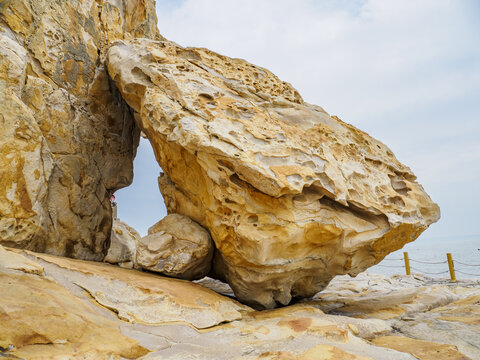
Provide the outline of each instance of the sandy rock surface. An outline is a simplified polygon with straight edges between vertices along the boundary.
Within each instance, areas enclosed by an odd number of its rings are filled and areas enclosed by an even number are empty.
[[[92,260],[102,260],[106,251],[104,244],[110,233],[111,224],[110,193],[131,183],[133,175],[133,162],[139,137],[139,131],[133,121],[131,112],[105,71],[103,63],[107,46],[114,41],[139,37],[159,38],[153,0],[100,1],[82,0],[70,1],[32,0],[9,0],[0,2],[0,243],[9,246]]]
[[[124,222],[118,219],[113,219],[112,228],[110,239],[110,243],[107,254],[104,259],[104,261],[112,264],[117,264],[123,267],[131,268],[134,266],[136,254],[137,241],[141,238],[137,231]]]
[[[389,348],[401,351],[409,352],[420,360],[436,360],[441,359],[462,360],[466,360],[469,358],[458,351],[457,347],[452,345],[429,342],[401,336],[387,336],[383,337],[380,337],[372,341],[375,345]]]
[[[419,275],[412,276],[398,275],[391,277],[364,273],[353,279],[347,276],[338,277],[322,292],[316,295],[309,304],[317,306],[327,313],[365,319],[381,319],[395,329],[395,335],[431,342],[450,345],[439,348],[438,357],[442,353],[444,358],[461,359],[467,358],[476,359],[480,357],[480,280],[465,280],[452,283],[447,280],[437,280]],[[421,353],[429,347],[418,341],[418,349],[415,349],[414,341],[385,339],[377,343],[382,346],[389,344],[395,349],[402,347],[406,350],[412,348]],[[451,356],[452,346],[461,353],[457,357]],[[434,359],[435,353],[428,355],[418,356],[422,359]]]
[[[433,292],[438,301],[424,299],[429,305],[412,309],[408,314],[390,311],[397,316],[386,318],[382,312],[365,311],[365,302],[353,313],[354,302],[349,303],[350,312],[331,309],[336,293],[339,306],[346,298],[348,293],[355,294],[359,303],[374,293],[380,298],[393,292],[429,287],[432,283],[428,278],[399,277],[393,278],[364,274],[355,279],[335,279],[326,290],[328,300],[316,296],[313,300],[274,310],[256,311],[197,284],[100,263],[76,260],[0,247],[0,355],[7,358],[46,359],[80,358],[85,359],[301,359],[333,359],[458,360],[477,359],[480,346],[478,342],[479,283],[465,282],[445,286],[458,298],[445,301],[444,296]],[[397,307],[408,306],[410,301],[398,296]],[[199,283],[222,288],[215,282],[207,279]],[[389,307],[393,309],[396,305],[390,300]]]
[[[178,214],[170,214],[148,229],[148,235],[138,240],[136,263],[137,266],[148,270],[158,272],[168,276],[189,280],[195,280],[203,278],[209,273],[213,256],[214,248],[211,238],[208,232],[194,221],[186,216]]]
[[[71,358],[106,358],[107,356],[131,358],[137,358],[149,352],[135,340],[123,335],[117,323],[99,314],[88,302],[78,297],[49,277],[37,259],[28,259],[26,255],[6,250],[0,246],[0,330],[0,357],[28,359],[57,359],[67,356]],[[33,263],[39,271],[32,272],[28,269]]]
[[[109,73],[126,101],[134,111],[137,123],[152,144],[157,160],[166,174],[158,180],[169,212],[187,215],[209,230],[217,248],[213,270],[217,277],[228,281],[238,298],[253,305],[270,308],[290,302],[293,297],[308,297],[320,290],[337,274],[356,274],[377,263],[387,254],[416,239],[419,234],[439,218],[439,208],[424,191],[409,168],[398,162],[388,147],[361,131],[333,116],[328,115],[322,108],[305,103],[294,88],[266,70],[239,59],[232,59],[205,49],[183,48],[172,42],[138,39],[117,43],[109,49],[107,60]]]

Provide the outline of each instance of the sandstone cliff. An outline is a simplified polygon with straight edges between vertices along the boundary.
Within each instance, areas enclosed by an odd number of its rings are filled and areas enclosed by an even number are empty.
[[[133,164],[139,133],[133,121],[131,112],[108,77],[103,65],[106,49],[112,41],[137,37],[158,38],[154,0],[102,1],[83,0],[69,1],[25,0],[7,0],[0,3],[0,244],[73,257],[98,260],[103,258],[111,226],[111,212],[108,198],[110,193],[131,183],[133,174]]]

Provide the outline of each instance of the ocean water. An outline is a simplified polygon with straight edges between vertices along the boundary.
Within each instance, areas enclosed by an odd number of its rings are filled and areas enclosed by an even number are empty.
[[[472,236],[449,237],[418,239],[412,243],[407,244],[404,248],[388,255],[383,261],[367,270],[368,272],[388,275],[401,274],[405,274],[405,270],[403,256],[404,251],[408,252],[410,261],[411,273],[413,274],[420,273],[435,278],[449,278],[447,259],[446,253],[451,253],[453,258],[456,277],[458,279],[480,279],[480,235],[470,235]]]

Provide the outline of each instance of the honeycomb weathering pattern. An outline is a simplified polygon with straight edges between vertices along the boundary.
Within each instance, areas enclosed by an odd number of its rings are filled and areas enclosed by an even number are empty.
[[[329,116],[321,107],[305,103],[293,87],[266,70],[239,59],[232,59],[205,49],[181,47],[172,42],[138,39],[116,43],[110,48],[107,57],[108,71],[126,101],[134,110],[136,122],[151,142],[157,159],[165,174],[159,178],[159,185],[169,211],[186,215],[208,228],[216,246],[212,275],[228,281],[239,299],[255,306],[270,308],[291,302],[292,297],[308,297],[325,287],[335,275],[348,273],[354,275],[379,262],[389,253],[416,239],[429,225],[439,219],[439,208],[424,191],[409,168],[399,162],[388,147],[363,132],[333,116]]]

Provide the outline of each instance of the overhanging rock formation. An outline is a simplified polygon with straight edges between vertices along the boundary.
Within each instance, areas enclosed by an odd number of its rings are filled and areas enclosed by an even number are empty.
[[[305,103],[295,89],[268,71],[242,60],[225,57],[205,49],[183,48],[172,42],[138,39],[116,43],[109,49],[107,60],[109,73],[116,83],[123,97],[134,111],[137,124],[145,133],[153,146],[157,160],[166,173],[158,181],[169,211],[186,215],[208,228],[217,248],[212,275],[228,281],[240,300],[257,306],[270,308],[280,304],[288,304],[293,297],[311,296],[326,286],[335,275],[348,273],[354,275],[379,262],[389,253],[416,239],[429,225],[439,219],[439,208],[424,191],[409,168],[401,164],[386,146],[363,132],[335,117],[330,116],[320,107]]]

